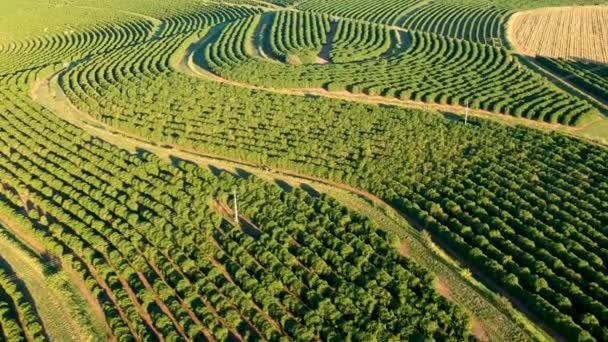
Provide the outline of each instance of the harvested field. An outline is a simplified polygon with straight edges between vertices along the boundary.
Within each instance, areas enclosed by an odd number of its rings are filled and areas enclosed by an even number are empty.
[[[608,6],[586,6],[582,7],[570,7],[548,8],[517,13],[513,15],[509,23],[508,30],[509,39],[515,48],[525,54],[564,58],[603,63],[608,63]]]

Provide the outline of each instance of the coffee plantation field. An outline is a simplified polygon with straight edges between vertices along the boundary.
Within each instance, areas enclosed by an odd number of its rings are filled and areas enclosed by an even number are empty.
[[[481,341],[608,341],[608,161],[605,95],[608,74],[602,61],[530,56],[507,34],[512,17],[556,6],[578,6],[590,15],[605,8],[601,1],[394,1],[342,0],[338,1],[48,0],[43,3],[5,0],[0,8],[0,213],[0,341],[85,340],[134,341],[405,341],[410,340]],[[586,52],[608,51],[608,40],[601,40]],[[602,33],[608,22],[598,21]]]

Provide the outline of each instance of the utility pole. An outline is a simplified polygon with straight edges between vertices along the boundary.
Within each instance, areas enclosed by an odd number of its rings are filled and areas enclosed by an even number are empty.
[[[465,120],[465,127],[467,124],[468,119],[469,105],[469,99],[466,99],[466,103]]]
[[[233,191],[234,201],[234,208],[235,222],[238,223],[239,223],[238,207],[237,204],[237,192],[236,187]]]

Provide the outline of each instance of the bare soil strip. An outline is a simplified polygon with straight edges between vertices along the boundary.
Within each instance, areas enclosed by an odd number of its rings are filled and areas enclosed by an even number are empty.
[[[281,58],[273,53],[273,52],[266,49],[266,40],[270,36],[266,33],[271,29],[276,13],[272,13],[262,16],[254,32],[252,39],[253,54],[252,55],[263,59],[270,62],[278,63],[282,63]]]
[[[400,254],[401,255],[407,258],[408,258],[411,256],[409,247],[407,241],[402,241],[400,244],[398,249]]]
[[[81,341],[89,341],[93,339],[91,332],[78,321],[73,316],[69,308],[73,305],[54,287],[48,283],[49,279],[44,273],[44,269],[42,264],[24,251],[18,245],[13,243],[8,239],[0,235],[0,249],[2,252],[2,259],[6,261],[11,267],[15,274],[21,281],[30,294],[33,306],[40,317],[44,326],[45,332],[52,338],[56,340],[80,342]]]
[[[330,63],[331,59],[331,51],[337,30],[338,26],[338,20],[334,19],[331,23],[329,32],[327,35],[327,40],[325,44],[324,44],[320,53],[317,60],[317,64],[325,64]]]
[[[105,314],[98,301],[88,289],[88,288],[77,272],[72,269],[66,264],[62,264],[62,269],[71,281],[76,287],[89,306],[95,316],[97,322],[105,328],[107,334],[107,338],[112,341],[116,339],[111,335],[109,327],[107,324]],[[11,218],[0,215],[0,222],[16,236],[20,240],[37,252],[42,254],[47,252],[46,248],[35,238],[24,232],[20,228]],[[86,338],[80,341],[89,341]],[[109,290],[109,288],[104,289]]]

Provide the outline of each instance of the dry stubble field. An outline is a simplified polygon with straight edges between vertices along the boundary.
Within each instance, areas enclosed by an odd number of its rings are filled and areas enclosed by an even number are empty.
[[[527,11],[514,14],[509,23],[508,32],[511,42],[516,49],[524,54],[573,59],[593,62],[608,63],[608,6],[582,6],[576,7],[549,8]]]

